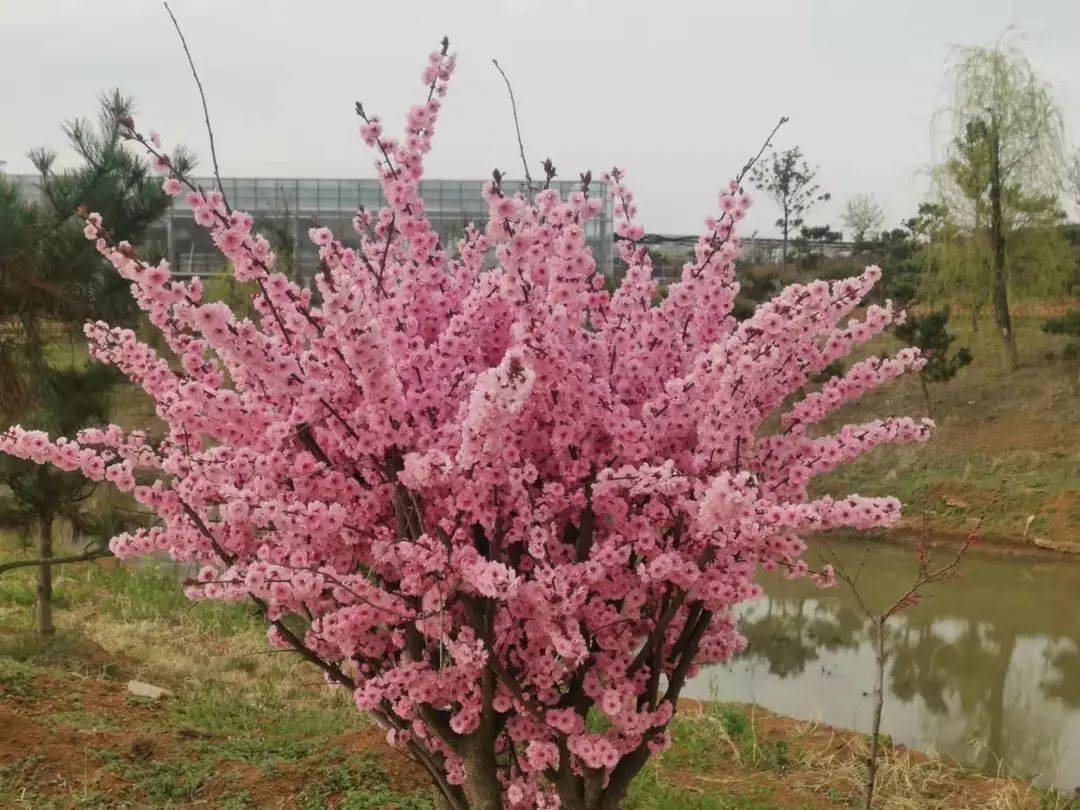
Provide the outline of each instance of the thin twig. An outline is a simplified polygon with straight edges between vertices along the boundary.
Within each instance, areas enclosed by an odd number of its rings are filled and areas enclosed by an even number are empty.
[[[958,569],[964,555],[976,540],[982,519],[969,534],[950,561],[936,568],[932,568],[932,557],[926,543],[921,540],[917,549],[917,568],[911,584],[906,591],[881,613],[876,612],[869,607],[857,585],[857,581],[867,561],[869,549],[865,550],[855,575],[849,574],[828,539],[824,539],[824,544],[833,560],[833,568],[837,578],[846,584],[874,631],[875,665],[875,678],[872,702],[872,718],[869,749],[865,757],[865,777],[863,791],[863,809],[871,810],[877,783],[879,749],[881,745],[881,727],[884,702],[884,679],[887,660],[886,641],[886,626],[894,616],[918,603],[920,591],[924,586],[952,579],[958,575]],[[818,556],[824,562],[824,556],[818,552]]]
[[[504,80],[506,84],[511,102],[512,111],[520,155],[523,165],[526,182],[530,200],[532,199],[533,191],[533,183],[526,158],[515,99],[511,84],[506,74],[496,59],[492,59],[492,62]]]
[[[13,561],[0,564],[0,574],[10,570],[26,567],[54,565],[87,561],[105,557],[113,556],[112,552],[107,549],[100,549],[80,554],[61,557],[54,557]]]
[[[772,139],[780,128],[791,119],[786,116],[782,116],[762,145],[758,153],[746,162],[739,173],[736,178],[736,182],[740,184],[746,175],[763,155],[765,151],[771,144]]]
[[[204,113],[204,118],[209,138],[209,142],[215,180],[219,191],[222,195],[226,208],[229,209],[229,204],[226,197],[221,180],[215,146],[214,134],[211,125],[205,93],[184,35],[180,26],[168,3],[162,2],[178,34],[199,92]]]

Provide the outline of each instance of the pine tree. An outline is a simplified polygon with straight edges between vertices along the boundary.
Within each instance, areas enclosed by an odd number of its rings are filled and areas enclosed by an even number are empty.
[[[149,226],[163,214],[170,202],[146,163],[125,148],[122,123],[131,116],[131,102],[116,91],[101,97],[99,118],[94,124],[79,118],[66,123],[63,131],[82,162],[76,169],[57,170],[55,151],[38,148],[29,154],[39,173],[40,199],[30,199],[0,176],[0,391],[0,418],[60,434],[107,421],[110,394],[118,378],[110,367],[87,364],[81,351],[83,322],[102,319],[114,324],[133,324],[135,315],[126,283],[108,268],[85,237],[75,211],[81,204],[106,216],[117,238],[141,242]],[[116,527],[98,526],[83,508],[95,488],[81,476],[5,456],[0,459],[0,481],[11,494],[2,505],[3,521],[40,537],[37,559],[2,564],[0,571],[26,564],[38,567],[38,627],[43,636],[53,634],[52,601],[53,536],[61,519],[71,525],[76,536],[91,537],[91,546],[56,560],[87,559],[108,554],[102,543]],[[180,152],[173,159],[190,167],[190,157]]]
[[[895,327],[894,332],[900,340],[921,350],[927,364],[918,372],[928,416],[934,418],[928,383],[933,382],[945,383],[953,379],[961,368],[969,364],[973,360],[970,352],[965,346],[950,354],[950,346],[957,339],[947,331],[950,314],[948,307],[920,315],[909,314],[907,320]]]

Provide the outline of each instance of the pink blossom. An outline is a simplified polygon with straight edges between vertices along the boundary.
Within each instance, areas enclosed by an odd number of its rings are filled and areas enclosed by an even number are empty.
[[[933,424],[900,417],[813,431],[838,409],[924,362],[914,350],[853,363],[846,373],[808,390],[811,378],[901,317],[887,304],[851,317],[881,275],[876,267],[844,281],[793,284],[742,321],[733,317],[740,246],[735,225],[750,203],[735,182],[728,185],[676,280],[661,299],[624,172],[611,170],[606,188],[506,198],[493,181],[484,188],[491,218],[448,247],[427,218],[419,186],[454,60],[440,51],[426,63],[423,94],[409,111],[401,140],[385,137],[378,118],[367,119],[360,136],[375,152],[386,206],[356,215],[357,245],[348,248],[325,227],[311,229],[321,268],[307,287],[275,269],[276,257],[247,214],[229,210],[219,191],[185,197],[239,280],[257,282],[250,318],[202,301],[202,284],[174,277],[167,261],[151,266],[130,245],[113,243],[97,213],[87,215],[83,231],[122,278],[169,350],[161,354],[129,329],[96,322],[84,327],[94,359],[114,365],[154,401],[162,436],[110,426],[82,431],[70,442],[14,425],[0,434],[0,452],[82,473],[132,493],[158,524],[113,538],[111,548],[122,557],[164,552],[201,569],[187,595],[264,605],[271,646],[299,648],[388,730],[388,738],[440,769],[452,792],[467,779],[476,742],[495,726],[492,756],[507,807],[557,807],[560,790],[577,790],[670,745],[669,725],[685,681],[702,665],[727,659],[744,646],[731,608],[758,593],[757,567],[805,575],[803,534],[839,527],[866,528],[896,524],[901,505],[893,498],[811,498],[813,479],[878,447],[927,439]],[[585,223],[603,209],[602,193],[613,195],[625,278],[610,294],[589,247]],[[586,730],[589,713],[602,715],[603,731]],[[175,195],[180,181],[171,176],[162,187]]]

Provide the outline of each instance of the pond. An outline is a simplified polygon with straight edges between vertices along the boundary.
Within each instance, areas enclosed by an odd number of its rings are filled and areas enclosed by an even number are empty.
[[[893,618],[886,633],[888,658],[883,728],[894,740],[920,750],[945,753],[970,766],[1033,778],[1036,783],[1070,789],[1080,785],[1080,565],[1065,559],[992,556],[974,550],[961,563],[961,578],[925,587],[922,603]],[[741,606],[740,623],[749,645],[743,654],[726,664],[707,667],[687,686],[686,697],[752,702],[783,714],[865,732],[870,725],[874,660],[871,629],[845,584],[823,591],[808,581],[767,574],[763,578],[764,595]],[[915,549],[868,540],[835,540],[830,544],[850,572],[856,570],[869,543],[869,557],[859,579],[860,592],[876,611],[906,592],[915,570]],[[953,553],[944,548],[935,552],[935,560],[948,561]]]

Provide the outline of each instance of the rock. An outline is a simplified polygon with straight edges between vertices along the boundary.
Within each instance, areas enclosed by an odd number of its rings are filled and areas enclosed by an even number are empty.
[[[1036,518],[1036,515],[1032,514],[1033,515],[1029,515],[1025,522],[1023,535],[1022,536],[1025,540],[1028,538],[1030,530],[1032,524]]]
[[[132,680],[127,683],[127,691],[134,696],[151,700],[157,700],[172,694],[166,689],[143,682]]]

